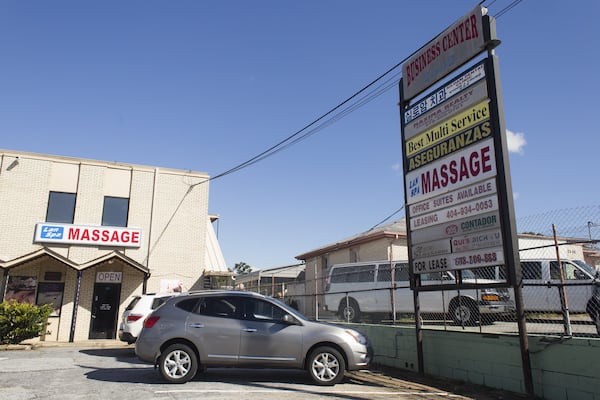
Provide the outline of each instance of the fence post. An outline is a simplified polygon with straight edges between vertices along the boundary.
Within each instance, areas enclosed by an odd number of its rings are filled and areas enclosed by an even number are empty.
[[[346,318],[346,322],[349,323],[350,323],[350,316],[348,312],[349,306],[349,301],[348,292],[346,292],[345,295],[346,305],[346,309],[344,313]]]
[[[568,306],[568,301],[566,293],[564,278],[564,271],[561,260],[560,256],[559,245],[558,245],[556,228],[555,224],[552,224],[553,233],[556,252],[557,264],[558,262],[560,277],[560,282],[559,293],[563,318],[564,332],[566,336],[572,336],[570,317]]]

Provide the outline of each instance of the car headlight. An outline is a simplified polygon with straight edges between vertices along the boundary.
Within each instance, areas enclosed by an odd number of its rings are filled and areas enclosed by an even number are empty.
[[[361,343],[359,344],[366,345],[367,343],[367,339],[365,336],[358,332],[353,330],[345,330],[346,333],[353,337],[356,342]]]

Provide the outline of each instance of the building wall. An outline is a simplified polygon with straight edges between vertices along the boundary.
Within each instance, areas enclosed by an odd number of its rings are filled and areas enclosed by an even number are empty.
[[[186,289],[200,288],[205,265],[207,228],[210,224],[208,213],[208,176],[203,173],[163,168],[0,150],[0,203],[6,205],[0,208],[0,267],[44,248],[48,249],[68,260],[69,265],[51,257],[7,269],[9,275],[35,276],[40,282],[46,269],[60,270],[64,284],[63,302],[60,317],[51,317],[50,333],[43,340],[69,340],[73,326],[75,340],[86,340],[89,333],[93,292],[97,271],[122,272],[119,317],[133,295],[142,293],[145,286],[147,292],[158,292],[165,281],[180,281]],[[128,228],[141,228],[141,247],[132,248],[34,242],[36,223],[45,222],[50,191],[77,193],[73,225],[101,226],[104,200],[105,196],[129,198]],[[144,271],[134,265],[119,261],[95,265],[94,261],[116,251],[148,270],[151,275],[144,286]],[[74,314],[75,295],[79,289],[79,305]],[[77,287],[79,270],[81,270],[81,286]]]

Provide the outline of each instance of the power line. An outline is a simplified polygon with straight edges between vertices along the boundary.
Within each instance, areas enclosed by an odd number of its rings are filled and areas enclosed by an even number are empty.
[[[496,14],[494,17],[497,19],[498,19],[504,15],[515,7],[524,0],[514,0],[514,1],[504,8],[497,13]]]
[[[404,63],[410,56],[390,68],[385,72],[349,97],[313,121],[291,135],[264,151],[246,161],[210,178],[208,181],[215,180],[247,167],[265,159],[303,140],[330,125],[361,106],[367,103],[382,93],[395,85],[399,79],[395,79],[397,75],[394,76],[392,85],[389,84],[390,80],[379,86],[376,92],[365,93],[366,91]],[[381,89],[382,85],[386,85],[384,90]],[[350,103],[357,98],[359,99],[354,103]],[[358,97],[364,94],[363,98]]]

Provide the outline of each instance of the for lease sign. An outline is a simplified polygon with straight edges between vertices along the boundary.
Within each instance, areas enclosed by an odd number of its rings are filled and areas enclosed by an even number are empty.
[[[102,246],[127,247],[141,247],[141,229],[135,228],[127,228],[103,226],[89,226],[53,223],[37,223],[34,241],[39,242],[69,244],[78,244]]]

